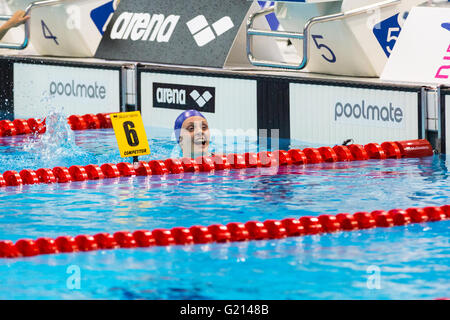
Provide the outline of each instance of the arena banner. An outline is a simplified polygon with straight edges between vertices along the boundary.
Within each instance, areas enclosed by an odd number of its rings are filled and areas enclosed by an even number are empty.
[[[291,82],[290,87],[290,109],[291,137],[297,140],[314,143],[331,144],[340,144],[349,139],[359,144],[365,144],[371,142],[380,142],[392,140],[405,140],[421,138],[422,134],[423,120],[420,99],[421,99],[420,87],[375,87],[365,86],[355,87],[348,85],[326,85]]]
[[[146,126],[169,129],[173,130],[174,122],[178,115],[185,110],[194,109],[200,111],[208,120],[210,127],[214,132],[215,136],[257,136],[258,121],[257,114],[258,110],[257,101],[257,81],[249,78],[235,77],[206,73],[172,72],[161,70],[154,70],[140,67],[138,76],[139,82],[138,98],[143,120]]]
[[[121,66],[111,66],[85,64],[73,65],[54,64],[40,61],[43,63],[14,62],[13,73],[14,92],[13,96],[14,110],[14,118],[45,117],[50,111],[56,111],[66,115],[108,112],[120,112],[121,104]]]
[[[224,1],[220,0],[190,0],[178,1],[156,0],[152,1],[144,0],[122,0],[111,21],[96,53],[96,57],[114,60],[121,59],[147,62],[219,67],[223,66],[241,24],[252,3],[251,1],[233,0]]]
[[[236,64],[248,64],[245,48],[245,20],[249,13],[261,9],[256,2],[239,0],[186,0],[182,1],[174,0],[122,0],[109,24],[96,53],[97,58],[112,60],[138,61],[140,62],[222,68],[226,65],[228,60],[232,61]],[[266,47],[262,52],[272,51]],[[237,53],[232,53],[235,47]],[[263,22],[269,27],[265,19]]]

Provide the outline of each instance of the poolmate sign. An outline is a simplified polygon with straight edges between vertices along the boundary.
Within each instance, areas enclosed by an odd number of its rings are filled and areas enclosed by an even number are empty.
[[[109,24],[96,53],[96,57],[113,60],[127,60],[147,62],[175,64],[184,64],[215,67],[223,67],[243,20],[252,5],[252,1],[234,0],[188,0],[178,1],[156,0],[122,0]]]
[[[150,154],[150,150],[149,145],[140,112],[136,111],[137,112],[130,112],[111,114],[110,116],[120,151],[121,157],[134,157],[148,155]]]
[[[107,113],[120,111],[120,67],[114,68],[104,68],[100,66],[78,67],[43,64],[21,63],[14,63],[14,113],[16,118],[45,117],[49,111],[55,110],[66,115],[96,113]]]
[[[348,139],[353,139],[355,143],[362,144],[395,140],[419,139],[419,89],[394,89],[387,87],[383,89],[330,85],[321,85],[298,83],[290,83],[290,116],[291,138],[297,140],[328,144],[338,144]]]

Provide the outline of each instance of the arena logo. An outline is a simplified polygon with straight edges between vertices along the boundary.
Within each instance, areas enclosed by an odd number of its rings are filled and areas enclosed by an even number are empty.
[[[172,35],[180,18],[178,15],[170,15],[166,17],[162,14],[137,13],[123,12],[116,20],[111,30],[110,38],[114,40],[118,39],[123,40],[129,39],[133,41],[146,41],[169,42]]]
[[[186,110],[193,109],[215,113],[215,87],[209,87],[186,85],[180,85],[161,83],[153,83],[153,105],[157,108],[175,109]]]
[[[107,95],[106,91],[106,87],[95,82],[92,84],[76,84],[74,80],[70,82],[65,83],[61,82],[55,82],[53,80],[50,84],[50,89],[49,91],[51,95],[65,96],[70,97],[77,97],[82,98],[99,99],[104,100]]]
[[[211,28],[209,24],[204,15],[199,15],[186,23],[190,32],[193,36],[196,43],[199,47],[203,47],[214,40],[234,27],[234,25],[230,17],[226,16],[213,23]]]
[[[401,124],[404,118],[404,113],[402,107],[394,107],[392,102],[388,104],[390,105],[380,106],[370,104],[366,104],[366,100],[362,100],[361,104],[356,104],[337,102],[334,108],[334,115],[335,121],[343,117],[349,119],[359,120],[374,121],[382,123]]]
[[[161,88],[157,88],[156,93],[156,101],[161,104],[162,103],[186,105],[186,90],[182,89]]]

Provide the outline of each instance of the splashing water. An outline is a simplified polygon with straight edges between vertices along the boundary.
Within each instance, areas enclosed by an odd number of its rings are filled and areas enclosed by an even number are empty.
[[[73,146],[75,146],[74,141],[74,135],[67,123],[65,116],[56,112],[52,112],[45,118],[46,126],[46,131],[38,140],[36,135],[30,139],[30,143],[24,145],[24,151],[29,152],[35,152],[41,155],[42,158],[49,159],[64,153]]]
[[[67,122],[67,119],[65,115],[57,111],[51,111],[45,119],[46,125],[46,132],[41,135],[36,135],[30,136],[28,140],[23,146],[23,151],[33,157],[32,163],[44,163],[47,165],[57,165],[65,160],[80,162],[90,157],[89,153],[78,146],[75,142],[75,136]]]

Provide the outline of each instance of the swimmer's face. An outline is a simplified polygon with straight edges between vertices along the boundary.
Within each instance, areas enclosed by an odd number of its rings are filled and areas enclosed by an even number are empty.
[[[189,157],[195,158],[195,157],[203,155],[207,156],[209,147],[210,139],[210,133],[207,120],[202,117],[198,116],[194,116],[189,118],[184,121],[180,133],[180,145],[183,151],[183,155]]]

